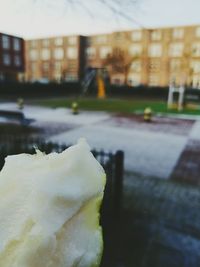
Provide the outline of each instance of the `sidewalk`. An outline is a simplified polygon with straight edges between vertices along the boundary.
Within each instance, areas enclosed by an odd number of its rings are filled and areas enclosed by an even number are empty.
[[[187,144],[190,139],[198,138],[200,123],[199,121],[180,119],[154,117],[153,123],[144,123],[141,116],[119,116],[103,112],[91,112],[81,111],[79,115],[72,115],[71,110],[62,108],[53,109],[33,106],[25,106],[24,113],[27,118],[32,118],[36,120],[33,126],[51,124],[53,125],[57,123],[65,125],[66,130],[59,134],[51,135],[48,140],[61,143],[73,144],[81,137],[85,137],[92,148],[103,149],[106,151],[124,150],[125,154],[125,170],[130,171],[137,172],[147,176],[152,176],[167,179],[172,175],[173,171],[179,160]],[[16,104],[10,103],[0,104],[0,109],[16,109]]]

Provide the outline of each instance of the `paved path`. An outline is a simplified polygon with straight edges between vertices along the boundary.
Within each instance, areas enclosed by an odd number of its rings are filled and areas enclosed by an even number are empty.
[[[200,121],[196,121],[190,132],[189,137],[191,139],[200,140]]]
[[[75,143],[79,137],[85,137],[91,146],[98,149],[103,148],[108,151],[114,151],[118,149],[125,151],[125,170],[132,171],[141,172],[146,175],[155,176],[166,178],[170,175],[171,171],[174,167],[176,162],[186,143],[186,138],[174,135],[168,135],[160,133],[145,132],[123,128],[104,126],[102,122],[101,124],[81,127],[65,133],[52,137],[51,140],[58,142]]]
[[[70,109],[60,108],[55,109],[42,107],[34,106],[25,106],[24,110],[23,111],[26,117],[36,119],[37,121],[54,122],[58,122],[70,124],[81,125],[86,125],[94,123],[96,123],[99,121],[104,120],[110,117],[107,113],[103,112],[82,112],[78,115],[72,115],[71,111]],[[16,104],[10,103],[0,103],[0,110],[17,110],[17,108]]]
[[[120,149],[125,151],[125,170],[132,171],[140,173],[144,175],[159,177],[167,179],[172,176],[175,166],[177,169],[177,164],[189,140],[199,138],[200,122],[186,119],[166,118],[160,118],[156,117],[152,123],[144,123],[141,116],[121,116],[113,115],[103,112],[82,112],[78,115],[72,115],[70,110],[62,108],[54,109],[31,106],[26,106],[24,110],[26,118],[33,118],[37,121],[33,124],[36,125],[61,123],[67,126],[67,130],[60,134],[51,135],[50,140],[62,143],[70,144],[74,143],[81,137],[86,137],[92,148],[103,149],[107,151],[115,151]],[[0,109],[16,109],[16,104],[9,103],[0,104]]]

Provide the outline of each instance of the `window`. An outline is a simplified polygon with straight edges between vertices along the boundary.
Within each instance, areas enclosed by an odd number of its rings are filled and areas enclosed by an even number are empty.
[[[140,85],[141,83],[141,76],[137,74],[130,74],[128,77],[128,81],[129,85],[136,86]]]
[[[153,30],[151,33],[151,40],[156,41],[157,41],[161,40],[162,34],[161,30]]]
[[[76,71],[77,67],[77,66],[76,62],[70,62],[68,65],[68,70],[69,72],[73,72]]]
[[[31,63],[30,68],[32,73],[35,73],[36,71],[36,63]]]
[[[117,74],[113,74],[110,76],[111,80],[111,84],[120,85],[124,84],[125,78],[124,74],[116,73]]]
[[[48,49],[42,49],[41,54],[41,59],[44,60],[49,60],[50,58],[50,50]]]
[[[177,28],[173,30],[173,38],[176,39],[182,39],[184,36],[184,29],[180,28]]]
[[[54,66],[54,78],[59,81],[61,80],[62,76],[62,62],[60,61],[56,61],[53,66]]]
[[[45,62],[45,64],[44,62],[42,66],[43,70],[43,71],[48,72],[49,68],[49,63]]]
[[[42,42],[42,46],[44,47],[48,47],[50,44],[50,40],[48,39],[43,39]]]
[[[100,57],[101,59],[105,59],[108,55],[112,53],[112,48],[110,47],[101,47],[100,50]]]
[[[15,51],[20,51],[21,49],[21,43],[20,39],[16,38],[14,38],[13,41],[13,46]]]
[[[107,41],[107,36],[105,35],[99,35],[101,36],[97,36],[96,39],[97,43],[101,44],[105,44]]]
[[[90,48],[87,48],[86,53],[87,57],[90,59],[94,59],[96,56],[96,48],[92,47],[88,47]]]
[[[62,67],[62,63],[58,61],[59,62],[55,62],[54,65],[54,69],[59,72],[60,72]]]
[[[22,63],[21,61],[21,57],[19,55],[15,55],[14,58],[14,64],[16,67],[20,67]]]
[[[181,57],[183,54],[184,44],[182,43],[173,43],[175,44],[171,44],[169,48],[169,56],[174,57]]]
[[[149,86],[159,86],[159,76],[155,75],[150,75],[149,78]]]
[[[138,44],[133,44],[135,45],[132,45],[129,49],[130,54],[133,56],[138,56],[142,54],[142,46]]]
[[[54,51],[54,58],[57,59],[63,59],[64,55],[64,52],[62,48],[56,48]]]
[[[7,66],[11,65],[11,58],[9,54],[3,54],[3,63],[6,67]]]
[[[192,61],[190,65],[193,72],[196,73],[200,73],[200,61]]]
[[[36,48],[38,43],[36,40],[32,40],[31,42],[30,40],[30,47],[32,48]]]
[[[196,30],[196,37],[198,37],[199,39],[200,35],[200,27],[197,27]]]
[[[55,44],[56,46],[60,46],[63,45],[63,38],[61,37],[59,37],[55,39]]]
[[[142,38],[142,32],[138,30],[137,31],[133,31],[132,34],[132,40],[135,41],[140,41]]]
[[[42,64],[42,75],[45,79],[46,77],[48,81],[49,76],[48,78],[49,74],[49,63],[46,62]]]
[[[77,48],[72,47],[68,47],[70,48],[67,48],[67,58],[70,59],[77,59],[78,57],[78,52]]]
[[[30,50],[30,55],[29,53],[30,60],[37,60],[38,58],[38,51],[34,49],[35,50]]]
[[[141,63],[141,61],[134,61],[133,63],[132,61],[131,67],[130,67],[132,71],[136,72],[140,72],[142,68]]]
[[[179,71],[181,67],[181,61],[178,59],[173,59],[172,61],[171,59],[170,66],[170,70],[173,71]]]
[[[161,57],[162,55],[162,48],[161,44],[151,44],[149,47],[149,56],[152,57]]]
[[[195,57],[200,57],[200,43],[194,43],[192,46],[192,55]]]
[[[124,83],[124,79],[121,77],[113,77],[111,81],[112,84],[117,85],[123,85]]]
[[[200,75],[194,75],[192,81],[193,87],[199,89],[200,89]]]
[[[10,40],[9,36],[3,35],[2,38],[2,45],[3,49],[10,49]]]
[[[120,32],[116,32],[114,35],[115,41],[122,41],[123,39],[123,34]]]
[[[93,42],[93,38],[89,37],[87,37],[86,40],[86,44],[87,46],[91,46]]]
[[[71,45],[76,45],[77,43],[77,37],[76,36],[72,36],[68,38],[68,44]]]

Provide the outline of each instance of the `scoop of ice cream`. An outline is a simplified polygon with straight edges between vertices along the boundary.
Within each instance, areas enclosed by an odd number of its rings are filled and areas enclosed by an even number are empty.
[[[53,153],[46,155],[38,151],[35,155],[21,154],[7,157],[3,168],[0,174],[0,267],[95,267],[99,265],[102,251],[102,233],[99,224],[99,208],[102,199],[105,182],[105,173],[103,169],[90,152],[90,148],[84,140],[80,140],[77,145],[72,146],[61,153]]]

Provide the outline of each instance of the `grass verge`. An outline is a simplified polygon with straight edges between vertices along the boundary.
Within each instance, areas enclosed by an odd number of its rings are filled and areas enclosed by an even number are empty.
[[[32,100],[29,104],[37,105],[54,108],[62,107],[71,108],[71,105],[74,101],[78,102],[80,110],[99,111],[113,112],[126,113],[137,113],[142,112],[146,107],[150,107],[155,113],[174,114],[183,114],[200,115],[200,107],[197,107],[197,109],[191,108],[184,108],[181,112],[176,110],[177,109],[171,110],[167,110],[167,106],[165,101],[158,100],[138,99],[113,99],[109,98],[101,100],[94,98],[82,98],[78,99],[72,98],[52,98],[50,99]]]

